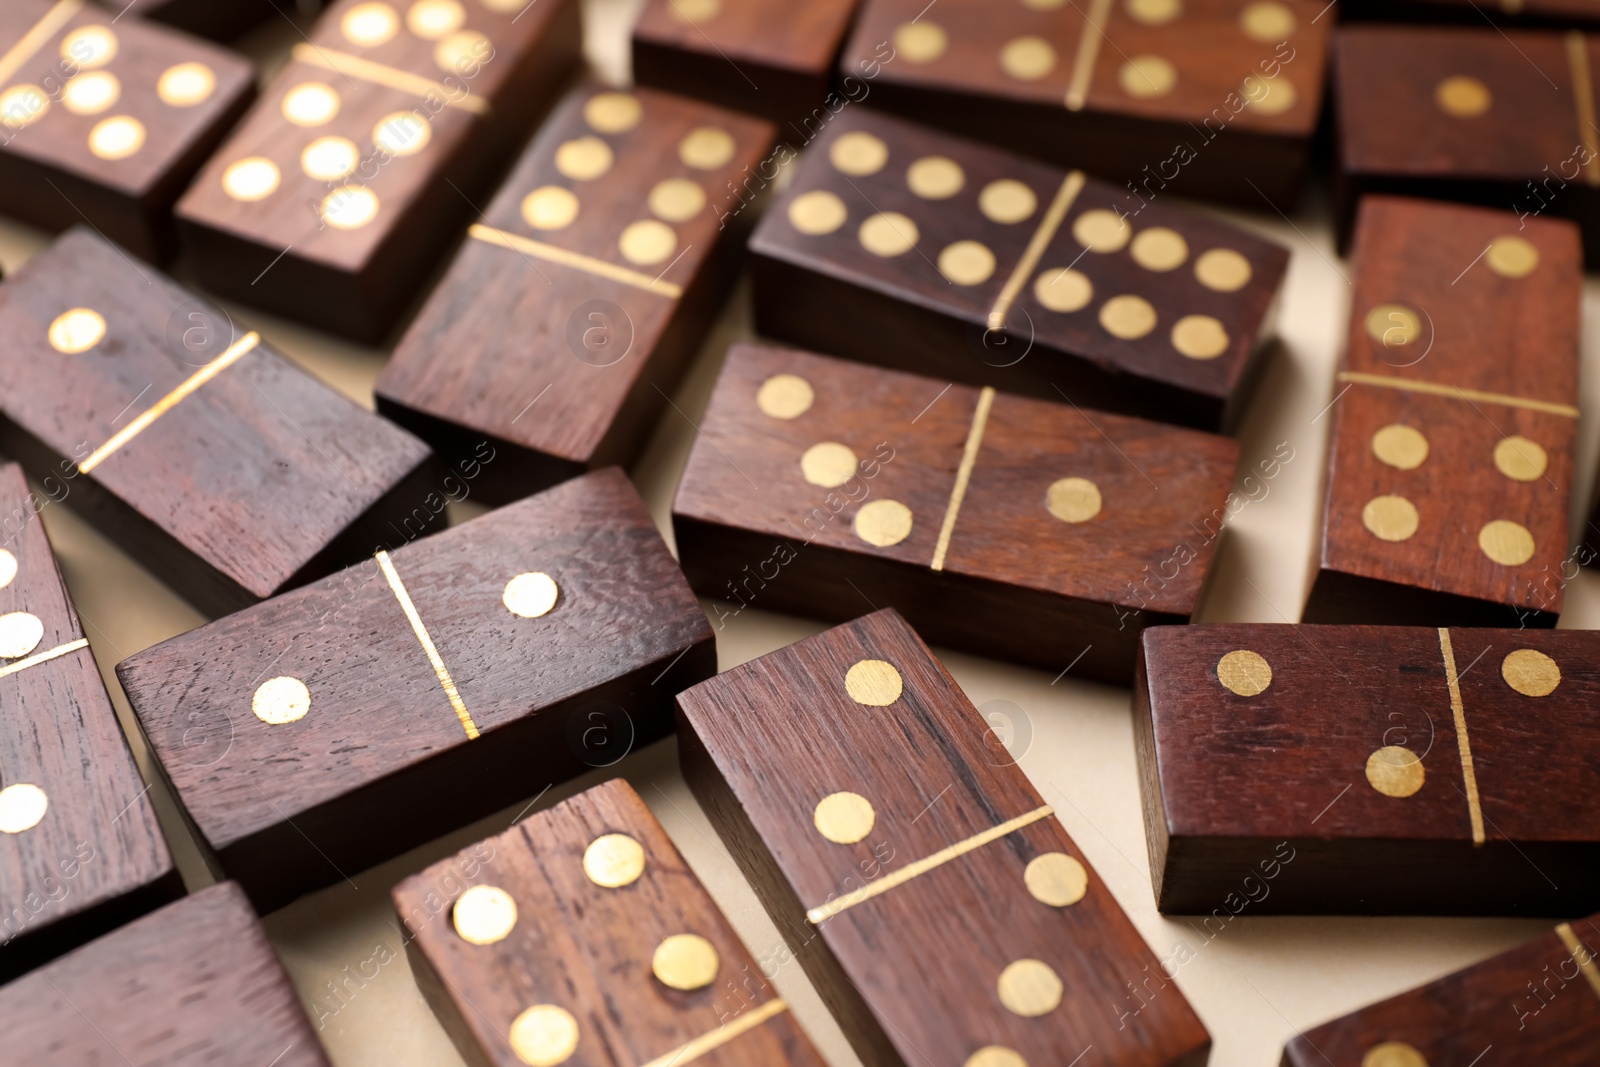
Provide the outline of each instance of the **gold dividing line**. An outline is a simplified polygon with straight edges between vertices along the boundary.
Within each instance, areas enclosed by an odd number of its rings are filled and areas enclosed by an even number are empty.
[[[1566,44],[1571,70],[1580,137],[1591,155],[1584,167],[1585,181],[1592,186],[1600,185],[1600,141],[1597,137],[1595,100],[1586,39],[1583,33],[1573,31],[1566,34]],[[1506,11],[1517,10],[1510,6],[1511,0],[1507,0]]]
[[[643,1067],[676,1067],[688,1063],[729,1042],[786,1010],[788,1006],[784,1000],[780,998],[772,1000],[718,1028],[688,1042],[668,1053],[650,1061]]]
[[[490,105],[486,99],[470,92],[457,96],[455,90],[444,84],[406,71],[350,54],[302,42],[294,46],[292,53],[294,59],[330,71],[381,85],[420,97],[438,96],[448,105],[482,115],[489,113]]]
[[[6,677],[40,664],[81,649],[88,647],[88,640],[81,638],[0,668],[0,678]]]
[[[871,884],[809,910],[806,917],[811,924],[818,924],[856,905],[880,895],[946,863],[1053,814],[1053,807],[1045,805],[935,853],[887,875]]]
[[[259,334],[253,331],[243,336],[213,361],[207,364],[141,414],[78,465],[81,473],[90,472],[174,407],[257,346],[261,340]]]
[[[937,571],[943,570],[954,527],[978,456],[995,393],[993,387],[984,387],[980,392],[958,470],[932,560],[931,569]]]
[[[1456,663],[1448,629],[1440,628],[1438,632],[1453,716],[1468,805],[1474,846],[1482,846],[1486,840],[1479,794],[1468,734]]]
[[[1594,953],[1578,938],[1569,923],[1561,923],[1555,928],[1557,933],[1580,968],[1588,983],[1597,996],[1600,996],[1600,969],[1595,962]]]
[[[1481,402],[1576,418],[1580,412],[1574,406],[1529,398],[1463,388],[1457,386],[1358,372],[1339,372],[1338,381],[1423,393],[1450,398]]]
[[[469,229],[469,235],[482,241],[612,280],[674,299],[681,297],[683,290],[681,286],[597,259],[482,224],[472,224]]]
[[[3,86],[13,78],[24,64],[81,9],[84,0],[60,0],[14,45],[0,57],[0,86]]]
[[[1080,172],[1074,171],[1068,174],[1041,223],[1015,267],[989,313],[987,321],[989,329],[996,330],[1004,327],[1009,310],[1036,267],[1085,183],[1085,176]]]
[[[1070,110],[1077,111],[1084,107],[1100,44],[1104,36],[1102,28],[1109,17],[1112,0],[1092,0],[1089,12],[1086,16],[1083,34],[1080,38],[1074,67],[1064,105]]]
[[[454,682],[387,552],[379,551],[375,557],[426,655],[440,683],[469,738],[479,738],[479,731],[467,710]]]

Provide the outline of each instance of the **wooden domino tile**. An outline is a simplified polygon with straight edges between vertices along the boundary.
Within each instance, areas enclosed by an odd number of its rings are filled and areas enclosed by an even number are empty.
[[[1593,918],[1561,924],[1542,937],[1490,959],[1299,1034],[1284,1048],[1283,1067],[1416,1067],[1526,1063],[1549,1067],[1583,1067],[1593,1062],[1595,1045],[1600,1039],[1600,965],[1595,961],[1600,932]]]
[[[1132,1067],[1206,1062],[1210,1038],[1178,989],[1020,769],[994,741],[988,725],[918,637],[893,610],[884,610],[744,664],[679,695],[680,757],[688,782],[866,1065],[922,1064],[937,1049],[942,1063],[968,1067],[1068,1065],[1092,1052],[1092,1062]],[[1132,981],[1151,992],[1138,1011],[1117,1011]]]
[[[1151,863],[1159,909],[1176,914],[1333,914],[1573,915],[1600,907],[1600,892],[1590,874],[1600,856],[1600,767],[1588,742],[1600,678],[1593,631],[1242,624],[1148,629],[1135,690],[1135,722]]]
[[[255,96],[253,71],[244,58],[186,35],[75,0],[8,0],[0,17],[0,201],[6,213],[54,233],[86,221],[139,257],[158,261],[176,250],[173,206],[193,176]]]
[[[1600,70],[1600,42],[1576,31],[1562,33],[1479,27],[1350,26],[1339,30],[1330,77],[1338,155],[1335,176],[1336,215],[1342,236],[1350,234],[1361,197],[1375,192],[1475,202],[1514,211],[1519,218],[1562,217],[1581,223],[1587,257],[1592,265],[1600,255],[1600,136],[1596,129],[1595,71]]]
[[[266,911],[598,765],[603,766],[672,731],[670,695],[714,671],[713,633],[642,503],[619,469],[580,478],[178,637],[124,660],[116,670],[145,734],[216,865]],[[219,756],[210,745],[198,759],[185,737],[198,728],[231,741]]]
[[[5,1058],[16,1064],[72,1064],[76,1067],[208,1067],[225,1064],[283,1067],[329,1067],[329,1062],[286,974],[242,892],[230,882],[206,888],[103,937],[32,974],[0,989],[0,1012],[7,1020]]]
[[[1303,176],[1319,115],[1331,15],[1319,0],[941,0],[935,11],[917,0],[866,0],[840,64],[846,74],[869,70],[871,104],[1015,151],[1087,170],[1114,183],[1131,211],[1143,200],[1166,195],[1226,200],[1256,210],[1290,206]]]
[[[741,344],[730,350],[699,430],[673,506],[675,538],[689,583],[702,595],[731,602],[714,610],[719,620],[747,605],[838,620],[854,617],[868,602],[894,604],[929,641],[965,650],[1127,684],[1145,626],[1186,621],[1196,607],[1222,527],[1239,448],[1227,438],[771,347]]]
[[[631,462],[731,285],[750,217],[726,218],[739,204],[727,191],[764,157],[774,137],[770,124],[648,89],[626,93],[585,87],[570,95],[537,135],[402,339],[375,387],[379,411],[427,439],[448,461],[488,444],[505,458],[487,467],[475,490],[486,501],[512,500],[588,469]]]
[[[853,0],[647,0],[632,33],[632,66],[635,83],[671,90],[729,108],[759,114],[782,123],[811,120],[834,109],[825,107],[835,66],[858,3]],[[859,75],[834,100],[864,98]]]
[[[38,504],[17,465],[0,465],[0,511],[6,516],[0,542],[0,979],[13,976],[179,895],[183,889],[150,802],[37,515]]]
[[[1287,250],[1187,209],[1155,203],[1131,219],[1118,216],[1116,191],[1108,186],[861,109],[846,109],[799,161],[788,191],[765,216],[751,241],[757,326],[761,332],[820,351],[963,382],[1215,430],[1234,419],[1248,392],[1270,305],[1286,268]]]
[[[358,340],[376,342],[393,331],[401,311],[469,217],[484,186],[537,119],[577,63],[581,33],[577,0],[395,0],[337,0],[320,20],[236,131],[208,163],[178,206],[179,223],[190,258],[210,290]]]
[[[267,346],[256,332],[237,329],[226,314],[79,227],[40,252],[0,288],[0,331],[10,340],[0,360],[0,448],[21,462],[50,495],[85,513],[123,548],[203,611],[217,615],[251,604],[368,555],[376,545],[402,543],[441,523],[444,506],[428,449],[422,442],[343,397]]]
[[[1319,562],[1303,617],[1308,622],[1437,625],[1553,626],[1561,612],[1576,431],[1581,255],[1576,227],[1560,219],[1519,219],[1507,212],[1387,197],[1368,197],[1363,205],[1352,261],[1354,286],[1346,355],[1333,387],[1329,465]]]
[[[823,1061],[757,964],[636,792],[621,778],[596,786],[403,881],[393,893],[418,983],[466,1062],[474,1067],[557,1067],[825,1067]]]

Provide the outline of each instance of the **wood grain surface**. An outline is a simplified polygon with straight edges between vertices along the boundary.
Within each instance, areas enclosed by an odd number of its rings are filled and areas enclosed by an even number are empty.
[[[47,497],[80,510],[204,612],[220,615],[321,576],[384,545],[400,543],[440,524],[444,504],[426,445],[322,384],[262,342],[206,379],[209,367],[257,335],[237,328],[227,314],[80,227],[63,236],[0,288],[0,330],[12,339],[0,361],[0,446],[39,479]],[[82,311],[99,315],[103,336],[81,352],[57,351],[50,334],[62,316]]]
[[[377,559],[136,654],[118,665],[118,674],[143,730],[217,865],[265,910],[447,832],[550,784],[614,761],[631,748],[671,732],[670,695],[713,671],[712,631],[635,493],[617,469],[583,477],[457,528],[395,549],[391,563],[461,702],[458,708]],[[258,688],[275,678],[297,679],[310,701],[297,720],[271,723],[253,714]],[[557,601],[543,616],[516,616],[502,600],[513,577],[538,572],[556,583]],[[215,733],[227,744],[194,746],[192,732]]]
[[[1188,1004],[1047,807],[947,672],[898,614],[886,609],[745,664],[680,694],[680,756],[686,778],[868,1067],[919,1063],[936,1049],[944,1062],[975,1064],[980,1050],[998,1045],[1031,1064],[1076,1063],[1097,1067],[1205,1063],[1211,1040]],[[1045,855],[1080,874],[1081,897],[1061,907],[1033,897],[1024,883],[1025,868]],[[853,821],[852,844],[825,838],[819,803],[839,793],[853,793],[874,815]],[[1020,964],[1035,995],[1024,1000],[1028,1015],[1004,1007],[1006,979]],[[964,842],[969,849],[920,873],[914,864]],[[1154,993],[1125,1007],[1130,982]],[[1025,819],[976,848],[974,837],[1004,828]],[[1052,976],[1058,1001],[1048,1003]]]
[[[0,990],[0,1011],[8,1021],[4,1058],[10,1063],[73,1064],[79,1067],[211,1067],[218,1064],[270,1064],[274,1067],[327,1067],[328,1062],[283,968],[239,887],[226,882],[203,890],[118,930]]]
[[[371,23],[356,10],[361,0],[337,0],[221,149],[215,153],[177,208],[189,260],[214,292],[360,340],[375,342],[394,332],[400,312],[467,220],[498,169],[541,116],[575,66],[581,37],[577,0],[509,5],[502,0],[475,0],[444,9],[440,21],[403,22],[393,6]],[[258,173],[276,175],[238,196],[229,193],[228,169],[248,159]],[[305,153],[328,137],[340,138],[320,164]],[[321,104],[296,111],[296,91],[307,85]]]
[[[844,109],[804,150],[787,191],[764,216],[751,242],[757,330],[831,354],[1061,401],[1216,430],[1237,416],[1249,391],[1270,303],[1283,277],[1286,250],[1207,216],[1162,200],[1140,208],[1114,187],[864,109]],[[929,159],[948,176],[936,199],[916,193],[912,167]],[[1175,341],[1179,329],[1199,328],[1215,344],[1183,355]],[[1201,281],[1218,257],[1234,266],[1225,292]],[[1171,258],[1145,255],[1150,240]],[[1121,322],[1115,335],[1105,323]]]
[[[9,0],[0,16],[0,50],[6,60],[0,78],[0,210],[55,233],[86,222],[139,257],[151,260],[167,259],[177,249],[172,207],[190,180],[256,96],[251,64],[238,55],[156,24],[114,17],[116,13],[76,0]],[[194,63],[187,81],[173,81],[169,71]]]
[[[1318,119],[1330,21],[1316,0],[1189,0],[1181,5],[1096,2],[993,5],[982,0],[943,0],[935,12],[912,0],[867,0],[841,60],[841,70],[870,80],[873,105],[1017,151],[1087,170],[1118,185],[1141,185],[1147,197],[1163,193],[1228,201],[1258,210],[1271,204],[1288,208],[1301,182]]]
[[[1600,1030],[1600,976],[1595,963],[1600,934],[1593,917],[1565,925],[1527,944],[1312,1029],[1292,1040],[1285,1048],[1282,1067],[1370,1067],[1385,1050],[1394,1064],[1403,1064],[1406,1049],[1422,1057],[1409,1062],[1435,1064],[1479,1064],[1486,1067],[1532,1062],[1549,1067],[1578,1067],[1591,1062]]]
[[[703,596],[839,621],[872,604],[893,604],[928,640],[1059,671],[1067,666],[1124,685],[1131,677],[1140,632],[1153,623],[1185,621],[1196,609],[1221,532],[1239,449],[1230,439],[1155,423],[974,389],[781,348],[741,344],[729,351],[672,507],[675,539],[692,586]],[[763,409],[763,391],[796,386],[797,377],[811,399],[805,410]],[[885,508],[910,520],[892,545],[871,526]],[[982,430],[972,430],[981,404]]]
[[[182,887],[144,785],[122,733],[19,467],[0,465],[0,511],[5,517],[0,555],[0,630],[7,634],[6,658],[0,662],[0,803],[5,829],[0,835],[0,977],[10,977],[106,931],[182,893]],[[43,627],[36,644],[25,649],[8,635],[23,614]],[[23,794],[42,795],[47,807],[32,826],[14,816]]]
[[[1595,114],[1593,71],[1600,66],[1600,46],[1582,34],[1484,28],[1476,27],[1354,26],[1338,30],[1330,80],[1338,156],[1335,178],[1335,212],[1342,239],[1349,237],[1360,197],[1370,193],[1389,193],[1465,201],[1512,210],[1520,216],[1554,216],[1576,220],[1583,228],[1586,259],[1592,264],[1600,252],[1600,198],[1593,185],[1600,177],[1600,143],[1585,116]]]
[[[1306,622],[1438,625],[1553,626],[1562,609],[1569,517],[1576,435],[1581,253],[1576,226],[1559,219],[1525,219],[1506,212],[1388,197],[1368,197],[1363,203],[1352,260],[1353,290],[1345,356],[1335,387],[1319,567],[1304,611]]]
[[[394,889],[395,908],[406,928],[410,956],[432,1006],[468,1063],[478,1067],[521,1067],[526,1063],[509,1040],[514,1021],[526,1010],[544,1004],[562,1009],[577,1021],[576,1050],[564,1062],[577,1067],[633,1067],[694,1062],[713,1067],[824,1067],[821,1059],[758,965],[637,793],[623,780],[612,778],[408,878]],[[653,972],[653,957],[666,939],[686,934],[701,937],[715,950],[715,976],[701,987],[683,990],[666,985]],[[500,939],[486,945],[469,941],[459,933],[457,904],[469,888],[491,886],[508,894],[515,905],[515,923]],[[586,854],[597,838],[622,834],[642,848],[642,873],[624,886],[603,887],[586,874]],[[700,1041],[717,1045],[700,1052]]]
[[[1135,718],[1151,865],[1158,905],[1164,913],[1201,914],[1224,924],[1241,909],[1278,914],[1574,915],[1600,905],[1600,893],[1586,874],[1600,855],[1600,772],[1586,747],[1599,683],[1591,631],[1231,624],[1147,630],[1135,694]],[[1529,671],[1554,689],[1529,684]]]
[[[659,87],[786,123],[812,115],[826,104],[834,67],[858,6],[856,0],[747,0],[726,4],[713,0],[683,5],[674,0],[647,0],[634,26],[631,41],[632,69],[636,84]]]
[[[591,86],[570,93],[528,148],[399,344],[374,389],[380,411],[426,438],[448,461],[469,455],[486,443],[506,458],[488,468],[476,491],[486,501],[510,501],[588,469],[632,461],[732,282],[752,214],[738,218],[728,190],[769,151],[774,134],[770,124],[649,89],[622,94]],[[588,148],[602,154],[604,174],[573,167],[568,154]],[[632,241],[643,234],[660,242],[641,250]],[[549,204],[554,217],[543,217],[528,204]]]
[[[1214,1037],[1212,1067],[1276,1067],[1284,1042],[1299,1031],[1503,951],[1549,929],[1539,920],[1495,918],[1254,917],[1246,910],[1213,942],[1200,938],[1185,919],[1157,915],[1145,862],[1127,690],[942,650],[939,656],[986,716],[1002,698],[1033,727],[1006,737],[1024,768],[1159,957],[1185,944],[1198,950],[1175,979]],[[786,952],[781,937],[684,784],[672,743],[637,750],[619,764],[551,789],[528,810],[543,782],[499,812],[373,869],[350,873],[359,891],[341,882],[263,920],[338,1067],[446,1067],[460,1060],[417,991],[388,894],[392,883],[610,774],[624,774],[634,783],[759,961]],[[1223,216],[1292,251],[1280,328],[1285,344],[1269,365],[1239,441],[1249,466],[1287,441],[1299,452],[1269,489],[1246,480],[1237,492],[1250,503],[1231,518],[1204,617],[1267,622],[1292,617],[1305,594],[1328,418],[1312,421],[1331,400],[1349,295],[1322,198],[1310,195],[1284,219],[1264,210]],[[41,513],[102,667],[203,621],[179,597],[69,508],[50,506]],[[729,341],[754,338],[747,299],[737,295],[721,312],[715,332],[672,399],[684,414],[667,410],[631,475],[664,530],[678,476]],[[387,354],[231,305],[240,326],[261,329],[272,345],[364,405]],[[758,609],[741,611],[716,634],[723,664],[730,667],[813,633],[820,623]],[[634,0],[584,0],[590,55],[608,81],[625,85],[628,30],[637,6]],[[850,1067],[859,1062],[799,967],[784,966],[774,983],[832,1066]],[[1578,481],[1588,485],[1594,468],[1600,376],[1588,351],[1582,388]],[[190,886],[210,881],[161,781],[150,792]],[[1600,576],[1585,568],[1568,583],[1563,625],[1592,628],[1600,619]],[[273,70],[300,39],[288,21],[276,18],[240,44],[264,70]],[[0,217],[0,262],[11,275],[49,242],[38,230]],[[458,523],[482,510],[470,500],[449,507]],[[368,963],[379,944],[395,952],[381,969]],[[1600,286],[1586,285],[1586,306],[1600,297]],[[148,757],[135,729],[132,742],[142,763]],[[112,684],[120,715],[127,710]]]

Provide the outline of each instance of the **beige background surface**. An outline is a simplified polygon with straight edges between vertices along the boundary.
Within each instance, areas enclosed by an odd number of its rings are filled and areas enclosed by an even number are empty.
[[[1023,710],[1015,736],[1033,735],[1019,761],[1160,956],[1181,942],[1195,954],[1176,979],[1214,1036],[1214,1067],[1271,1067],[1294,1032],[1498,952],[1532,936],[1544,923],[1510,920],[1240,917],[1212,940],[1185,918],[1165,919],[1154,911],[1139,805],[1128,692],[949,652],[943,657],[975,704],[1004,699]],[[1274,355],[1242,434],[1242,466],[1250,466],[1287,441],[1295,454],[1266,497],[1243,508],[1226,538],[1203,621],[1287,622],[1298,618],[1310,565],[1327,420],[1318,417],[1332,398],[1331,380],[1348,306],[1348,270],[1334,255],[1325,203],[1315,195],[1292,220],[1272,214],[1230,216],[1293,250]],[[414,986],[387,898],[397,879],[512,823],[522,804],[268,916],[267,926],[337,1067],[453,1067],[460,1062]],[[110,670],[120,659],[205,621],[66,508],[48,506],[42,514],[126,729],[132,722]],[[681,780],[672,741],[634,753],[613,768],[544,791],[540,808],[617,773],[636,786],[759,959],[781,941]],[[229,307],[235,319],[366,405],[385,352],[348,345],[241,307]],[[668,410],[632,474],[668,537],[670,498],[694,432],[686,417]],[[717,637],[724,669],[822,629],[812,622],[751,609],[730,620]],[[748,288],[741,284],[674,400],[685,414],[698,418],[728,342],[751,335]],[[1578,510],[1585,513],[1595,469],[1600,289],[1587,285]],[[590,58],[609,81],[626,80],[626,30],[639,0],[589,0],[586,14]],[[833,1066],[858,1063],[796,965],[789,965],[774,981]],[[208,881],[169,797],[156,785],[157,804],[191,890]],[[1568,590],[1563,627],[1593,627],[1600,621],[1600,578],[1586,572]],[[0,222],[0,264],[13,273],[44,240],[18,223]],[[248,44],[259,57],[280,54],[297,35],[286,23],[267,28]],[[393,956],[370,982],[349,978],[373,959]],[[150,756],[134,741],[148,780]],[[528,783],[531,800],[545,783]]]

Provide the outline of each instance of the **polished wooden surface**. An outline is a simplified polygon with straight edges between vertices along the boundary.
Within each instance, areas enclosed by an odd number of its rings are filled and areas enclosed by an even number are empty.
[[[642,10],[632,32],[631,55],[635,83],[656,86],[783,122],[814,115],[828,106],[835,64],[858,5],[856,0],[704,0],[683,5],[674,0],[650,0]],[[853,97],[860,80],[833,93],[833,100]]]
[[[221,1063],[272,1064],[276,1067],[327,1067],[328,1063],[283,968],[238,886],[222,883],[171,904],[80,949],[42,969],[0,989],[0,1010],[8,1020],[5,1057],[15,1063],[69,1063],[86,1067],[155,1067],[210,1067]]]
[[[936,1048],[946,1063],[969,1063],[984,1047],[999,1046],[1029,1062],[1131,1067],[1205,1064],[1211,1039],[1183,996],[1160,972],[1158,961],[956,682],[897,613],[886,609],[742,665],[679,695],[680,755],[686,778],[866,1065],[914,1065]],[[1082,882],[1055,901],[1037,896],[1024,874],[1038,862],[1063,864]],[[853,798],[851,819],[829,834],[824,808],[842,795]],[[1128,986],[1151,982],[1152,999],[1118,1010]],[[1007,974],[1030,967],[1026,992],[1007,994]],[[958,846],[968,846],[919,872],[916,865]],[[986,845],[973,839],[998,830]]]
[[[0,80],[0,109],[5,115],[0,154],[0,211],[55,232],[86,222],[145,260],[167,259],[177,250],[172,212],[178,197],[255,96],[253,73],[246,59],[225,49],[156,24],[116,18],[115,12],[73,0],[9,0],[0,16],[0,48],[7,62]],[[174,94],[163,79],[169,71],[191,63],[198,65]]]
[[[1337,31],[1329,88],[1336,138],[1335,205],[1342,236],[1349,237],[1359,196],[1374,192],[1476,202],[1533,217],[1548,215],[1576,220],[1583,227],[1586,257],[1592,266],[1600,252],[1600,143],[1593,129],[1595,70],[1600,67],[1600,42],[1578,33],[1491,28],[1479,25],[1458,27],[1351,26]]]
[[[1600,856],[1600,772],[1584,741],[1599,682],[1593,632],[1471,628],[1288,626],[1269,624],[1155,628],[1146,633],[1134,700],[1147,835],[1159,908],[1225,923],[1243,907],[1270,914],[1519,914],[1563,917],[1600,906],[1600,891],[1585,874]]]
[[[771,336],[858,360],[1214,430],[1239,417],[1260,364],[1268,310],[1281,283],[1287,256],[1283,248],[1168,200],[1128,203],[1119,188],[864,109],[847,107],[807,146],[784,193],[764,216],[751,242],[758,329]],[[919,191],[911,167],[927,159],[948,160],[959,168],[935,197]],[[1216,344],[1185,349],[1177,338],[1202,318]],[[1202,280],[1215,252],[1234,265],[1223,288]],[[1164,249],[1161,259],[1144,254],[1147,233]]]
[[[512,802],[534,778],[564,781],[671,731],[671,695],[713,670],[712,633],[632,487],[615,468],[586,476],[442,534],[395,547],[387,554],[133,656],[117,672],[147,738],[222,871],[241,882],[259,906],[269,910]],[[258,710],[264,681],[294,678],[311,704],[290,721],[273,721]],[[513,612],[508,585],[524,573],[552,581],[556,599],[535,616]],[[420,625],[443,665],[431,663]],[[209,743],[192,744],[197,729]]]
[[[841,70],[870,81],[873,105],[1040,158],[1086,169],[1118,186],[1137,185],[1148,195],[1173,195],[1221,200],[1257,210],[1291,204],[1303,178],[1313,133],[1317,125],[1331,16],[1318,0],[1187,0],[1183,3],[989,3],[984,0],[942,0],[935,11],[914,0],[866,0],[841,60]]]
[[[81,510],[205,612],[219,614],[251,604],[364,557],[402,526],[417,534],[439,525],[444,505],[423,506],[439,476],[422,441],[357,407],[263,343],[218,309],[81,227],[61,237],[0,288],[0,328],[12,340],[0,360],[0,444],[27,467],[49,497]],[[51,336],[60,319],[83,309],[99,317],[102,335],[84,351],[59,352]]]
[[[1403,1055],[1402,1045],[1432,1064],[1480,1064],[1486,1067],[1533,1062],[1548,1067],[1575,1067],[1592,1062],[1600,1024],[1600,977],[1595,956],[1600,934],[1592,917],[1574,922],[1491,959],[1311,1029],[1293,1039],[1285,1049],[1282,1067],[1370,1067],[1374,1049],[1387,1049],[1392,1058]]]
[[[1177,969],[1175,982],[1214,1035],[1214,1067],[1274,1067],[1294,1033],[1521,944],[1548,930],[1548,923],[1515,919],[1275,917],[1244,910],[1220,931],[1156,913],[1144,850],[1128,690],[1082,680],[1075,670],[1028,670],[942,648],[938,655],[1003,739],[1146,941]],[[858,1060],[800,967],[788,965],[784,940],[680,778],[673,743],[664,741],[569,783],[530,782],[524,797],[493,815],[311,895],[263,920],[322,1042],[336,1067],[444,1067],[460,1060],[416,987],[388,891],[395,882],[605,778],[623,775],[635,785],[833,1067],[852,1067]],[[1269,211],[1224,213],[1228,223],[1289,249],[1278,336],[1240,431],[1242,467],[1202,619],[1280,623],[1296,616],[1305,593],[1314,544],[1329,404],[1346,322],[1348,265],[1335,253],[1326,196],[1319,187],[1283,219]],[[48,504],[41,512],[81,617],[185,878],[195,888],[211,881],[110,672],[117,661],[204,622],[204,618],[72,509]],[[631,472],[669,544],[672,495],[729,342],[755,339],[748,284],[739,287],[671,402]],[[241,327],[262,330],[268,343],[366,407],[388,351],[350,343],[232,302],[223,304]],[[732,614],[717,633],[720,663],[728,668],[816,632],[823,623],[708,599],[705,612]],[[589,55],[605,78],[620,85],[627,77],[627,36],[636,0],[585,0]],[[1600,386],[1594,338],[1585,336],[1577,481],[1588,486],[1600,453]],[[1563,626],[1600,626],[1600,578],[1585,569],[1566,580]],[[0,218],[0,262],[9,276],[48,243],[45,236],[21,223]],[[301,36],[281,17],[242,44],[269,74]],[[1284,444],[1294,457],[1274,479],[1264,480],[1257,466]],[[457,522],[482,513],[471,495],[449,507]],[[1587,284],[1586,312],[1600,311],[1600,288]],[[198,288],[204,279],[180,272],[183,284]]]
[[[1511,213],[1375,195],[1363,201],[1351,261],[1353,286],[1346,352],[1335,387],[1343,397],[1329,420],[1330,452],[1319,567],[1304,613],[1304,621],[1433,625],[1553,626],[1562,609],[1576,433],[1581,257],[1577,227],[1560,219],[1519,219]]]
[[[213,155],[177,208],[185,250],[212,290],[353,338],[374,343],[392,335],[400,312],[466,222],[503,162],[528,135],[576,64],[580,43],[578,0],[555,0],[527,5],[481,0],[442,7],[443,29],[419,20],[420,32],[387,4],[380,33],[355,10],[363,0],[341,0],[330,7],[225,144]],[[273,167],[277,178],[230,194],[229,168],[248,161],[256,174]],[[333,167],[305,154],[327,137],[342,138],[329,155],[349,165]],[[316,96],[297,110],[295,93],[308,85]]]
[[[0,686],[0,800],[6,831],[0,838],[0,976],[10,977],[119,925],[181,893],[182,884],[87,644],[20,468],[10,464],[0,467],[0,510],[6,517],[0,555],[0,620],[14,624],[23,612],[43,625],[36,644],[26,649],[8,634]],[[42,812],[15,813],[32,807],[26,797],[35,795],[46,805]]]
[[[1229,439],[1151,422],[966,387],[776,347],[739,345],[729,352],[674,501],[673,523],[681,561],[693,587],[706,597],[841,621],[873,603],[893,604],[928,641],[1050,669],[1069,663],[1086,675],[1123,685],[1131,675],[1140,634],[1148,625],[1184,621],[1195,612],[1224,525],[1239,447]],[[797,377],[812,398],[804,411],[777,407],[762,392],[798,387]],[[883,532],[872,525],[884,508],[909,523]]]
[[[589,469],[632,461],[723,301],[740,262],[751,216],[729,223],[731,188],[770,151],[772,125],[651,89],[624,94],[589,85],[570,94],[536,136],[401,340],[374,390],[380,411],[428,440],[449,461],[489,446],[505,455],[478,484],[479,499],[503,503]],[[604,145],[604,174],[562,165],[563,153],[592,144]],[[632,242],[639,234],[658,242],[642,249]],[[528,204],[548,203],[543,217]]]
[[[625,780],[612,778],[416,874],[394,889],[395,908],[406,929],[412,962],[430,1002],[467,1062],[482,1067],[524,1067],[511,1038],[514,1021],[527,1010],[545,1004],[571,1014],[577,1027],[574,1067],[632,1067],[693,1061],[712,1067],[823,1067],[824,1062],[647,806]],[[714,951],[713,977],[692,988],[668,987],[654,971],[654,958],[667,939],[687,934],[703,939]],[[458,905],[466,891],[477,886],[499,888],[514,901],[515,925],[491,944],[467,941]],[[609,835],[623,835],[641,848],[640,871],[622,885],[599,884],[589,872],[589,848]],[[682,986],[703,981],[667,958],[665,972]],[[703,1052],[697,1043],[721,1033],[715,1044]]]

